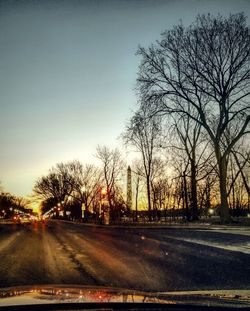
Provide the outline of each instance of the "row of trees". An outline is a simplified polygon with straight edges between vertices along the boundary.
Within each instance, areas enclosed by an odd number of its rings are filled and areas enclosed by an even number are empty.
[[[250,119],[250,35],[244,14],[235,14],[228,17],[205,15],[198,16],[191,26],[185,27],[181,24],[162,33],[161,39],[147,48],[139,47],[138,54],[141,59],[138,73],[137,88],[139,107],[128,123],[122,135],[123,141],[127,147],[133,147],[133,151],[139,152],[139,157],[131,164],[133,180],[133,200],[137,218],[138,206],[147,208],[149,221],[165,212],[164,217],[181,215],[187,220],[197,220],[201,215],[206,214],[211,207],[215,207],[223,223],[230,221],[230,216],[242,213],[250,209],[250,151],[249,147]],[[81,206],[84,206],[86,216],[100,213],[100,197],[101,189],[106,189],[108,205],[114,220],[120,217],[122,210],[126,210],[126,167],[119,151],[110,149],[105,146],[98,146],[95,156],[100,160],[101,168],[90,165],[84,165],[77,161],[57,164],[47,175],[38,179],[33,190],[43,202],[43,211],[49,210],[53,205],[64,204],[64,214],[69,206],[77,217],[81,217]]]
[[[183,208],[187,211],[186,215],[187,219],[198,219],[201,201],[198,205],[199,192],[203,191],[210,203],[211,187],[218,185],[219,197],[215,197],[219,203],[219,214],[223,223],[230,221],[230,204],[233,208],[240,204],[249,204],[249,161],[250,105],[249,101],[250,87],[250,35],[244,14],[237,14],[224,18],[220,16],[202,15],[197,17],[196,21],[189,27],[185,27],[181,24],[162,33],[161,40],[147,48],[139,47],[138,54],[141,58],[137,80],[140,108],[131,119],[124,136],[126,143],[134,146],[141,152],[144,171],[147,182],[148,209],[151,210],[151,200],[153,172],[154,162],[160,147],[164,147],[168,152],[174,154],[171,167],[177,172],[182,195]]]
[[[0,218],[10,218],[14,216],[16,214],[23,213],[27,214],[31,212],[33,211],[30,207],[30,201],[22,197],[15,196],[10,194],[11,193],[4,192],[3,187],[2,188],[0,184]]]
[[[192,161],[186,155],[190,153],[187,142],[183,147],[182,145],[184,138],[174,127],[170,135],[171,141],[175,141],[175,145],[159,145],[169,140],[151,124],[150,131],[145,133],[149,129],[146,125],[139,131],[144,139],[140,139],[145,148],[141,154],[141,158],[137,158],[132,164],[132,175],[133,211],[128,211],[126,203],[126,166],[118,150],[112,150],[105,146],[97,147],[97,156],[101,161],[101,168],[93,165],[84,165],[77,161],[58,164],[50,170],[48,174],[38,179],[34,188],[35,193],[42,201],[42,211],[45,213],[55,207],[57,216],[59,215],[59,209],[66,217],[66,212],[70,210],[71,218],[79,219],[83,217],[81,210],[82,205],[85,211],[84,221],[93,220],[99,221],[101,216],[102,189],[108,190],[105,196],[108,202],[112,221],[119,221],[122,215],[133,216],[136,221],[139,214],[147,216],[149,220],[167,218],[165,219],[180,217],[190,220],[197,219],[201,216],[208,216],[211,209],[218,210],[219,189],[218,182],[218,172],[216,168],[216,161],[208,147],[207,142],[200,142],[195,150],[197,159],[195,163],[195,174],[192,173]],[[250,164],[249,154],[245,154],[244,147],[242,152],[238,151],[234,157],[230,157],[230,163],[228,172],[227,187],[228,191],[227,195],[232,215],[246,215],[250,210],[250,197],[248,192]],[[127,139],[131,129],[129,126],[123,137]],[[151,131],[155,132],[159,135],[150,135]],[[154,145],[148,145],[149,141],[154,141]],[[142,214],[139,210],[148,211]],[[195,192],[193,192],[193,182],[195,186]],[[147,203],[150,197],[150,205]],[[149,139],[144,142],[145,137]],[[148,149],[147,145],[153,147]],[[151,122],[152,118],[146,121]]]
[[[101,168],[90,164],[83,164],[76,160],[65,163],[60,163],[51,169],[47,175],[42,177],[37,180],[33,189],[36,197],[42,200],[42,212],[44,213],[50,210],[54,207],[57,207],[57,215],[61,207],[65,217],[68,210],[72,218],[79,219],[84,218],[87,222],[91,216],[97,219],[101,216],[101,200],[105,190],[105,197],[108,202],[111,214],[111,219],[115,220],[120,217],[120,212],[125,209],[125,202],[122,195],[122,189],[119,180],[121,176],[123,165],[120,152],[116,149],[112,150],[106,146],[97,146],[96,157],[101,161]],[[84,211],[84,215],[82,215],[82,208]]]

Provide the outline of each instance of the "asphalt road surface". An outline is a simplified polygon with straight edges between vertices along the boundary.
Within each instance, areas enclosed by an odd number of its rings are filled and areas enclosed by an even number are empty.
[[[98,286],[108,286],[150,291],[194,290],[211,289],[250,289],[250,236],[242,231],[204,230],[177,228],[148,228],[144,229],[136,228],[113,228],[89,226],[60,221],[46,221],[48,222],[22,225],[0,225],[0,287],[4,287],[20,285],[57,284],[66,284]]]

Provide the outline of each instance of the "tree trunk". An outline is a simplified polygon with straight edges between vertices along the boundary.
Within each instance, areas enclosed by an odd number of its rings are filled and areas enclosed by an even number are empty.
[[[148,175],[147,176],[147,190],[148,206],[148,211],[149,219],[150,223],[152,219],[151,210],[151,202],[150,187],[150,179]]]
[[[198,220],[198,211],[197,194],[197,189],[196,172],[196,168],[195,161],[192,160],[191,163],[191,192],[192,210],[192,220]]]
[[[205,194],[206,198],[205,199],[205,203],[206,215],[209,215],[209,210],[211,207],[211,190],[209,180],[207,179],[206,189]]]
[[[189,221],[190,221],[190,216],[188,202],[188,194],[186,178],[186,172],[183,172],[183,207],[185,211],[186,216],[186,220]]]
[[[135,206],[135,220],[137,223],[138,219],[138,194],[139,190],[138,192],[139,188],[139,176],[137,179],[136,187],[136,191]]]
[[[156,203],[156,191],[153,186],[153,184],[154,183],[150,182],[150,186],[151,184],[150,189],[151,189],[150,193],[150,197],[152,197],[152,203],[151,210],[152,208],[151,214],[152,220],[155,221],[156,219],[157,210]]]
[[[89,216],[89,208],[86,202],[84,204],[85,206],[85,210],[84,219],[87,223],[88,222]]]
[[[219,171],[219,176],[220,196],[221,201],[220,210],[220,215],[221,223],[226,223],[230,222],[231,218],[230,218],[228,201],[227,198],[227,189],[226,185],[227,177],[227,160],[225,156],[222,156],[221,158],[220,154],[217,153],[217,159]]]

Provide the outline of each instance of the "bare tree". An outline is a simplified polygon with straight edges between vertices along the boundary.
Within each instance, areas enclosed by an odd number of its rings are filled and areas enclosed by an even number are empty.
[[[134,178],[132,178],[134,184],[135,190],[135,214],[134,221],[137,222],[138,220],[138,204],[139,194],[141,191],[141,187],[142,189],[143,182],[142,182],[145,178],[144,174],[144,170],[141,162],[139,159],[135,159],[132,164],[132,171]]]
[[[63,163],[59,163],[49,171],[48,175],[42,177],[37,180],[34,186],[33,190],[35,194],[43,200],[47,200],[53,198],[59,204],[66,205],[67,201],[71,194],[74,188],[75,181],[70,173],[70,165]],[[65,207],[63,208],[64,218],[66,214]]]
[[[144,109],[136,113],[131,119],[124,132],[123,137],[125,144],[134,146],[141,153],[144,172],[146,179],[149,219],[151,222],[151,191],[152,169],[153,161],[156,149],[160,144],[159,139],[161,130],[159,117],[150,118],[149,119]]]
[[[98,193],[100,186],[103,182],[102,177],[102,173],[100,169],[93,165],[89,164],[81,165],[83,164],[76,160],[68,163],[69,169],[69,173],[71,176],[72,187],[73,191],[72,190],[71,196],[82,205],[83,204],[85,208],[85,213],[84,217],[87,222],[89,216],[90,208],[94,201],[96,196],[98,196]]]
[[[165,199],[165,192],[167,184],[167,176],[166,172],[167,162],[161,158],[159,153],[157,157],[155,156],[152,161],[152,174],[150,184],[151,182],[151,188],[152,204],[153,204],[152,208],[154,212],[154,218],[158,217],[160,214],[160,210],[162,210],[164,205]]]
[[[188,164],[190,167],[190,175],[191,193],[191,197],[192,219],[194,220],[198,220],[198,213],[197,190],[197,185],[198,165],[201,158],[199,154],[199,149],[201,142],[200,136],[201,132],[201,128],[200,124],[195,122],[188,116],[178,116],[177,115],[178,119],[175,118],[174,129],[179,139],[180,144],[179,148],[182,147],[186,155],[188,160]]]
[[[121,192],[118,186],[118,181],[122,171],[124,167],[121,155],[118,149],[113,150],[106,146],[102,146],[98,145],[96,151],[96,156],[102,163],[102,169],[105,186],[107,193],[107,197],[111,213],[112,214],[116,215],[115,210],[117,201],[120,201],[121,196]]]
[[[9,193],[1,192],[0,197],[0,212],[2,215],[5,214],[6,210],[9,210],[14,204],[14,196]]]
[[[246,24],[246,16],[242,13],[223,18],[221,15],[215,18],[210,15],[202,15],[197,17],[196,22],[186,29],[183,25],[176,26],[171,30],[163,32],[161,41],[153,45],[149,49],[139,48],[138,53],[142,58],[138,76],[138,84],[142,103],[153,113],[180,113],[187,115],[205,129],[211,141],[216,156],[219,175],[219,182],[221,206],[220,211],[221,221],[226,222],[230,220],[226,186],[228,157],[236,143],[244,136],[249,133],[250,111],[249,99],[250,89],[250,36],[249,29]]]
[[[28,207],[30,207],[30,202],[28,199],[21,197],[12,195],[11,193],[1,192],[0,195],[0,216],[7,218],[13,217],[12,216],[16,213],[27,213],[31,212],[32,209]]]

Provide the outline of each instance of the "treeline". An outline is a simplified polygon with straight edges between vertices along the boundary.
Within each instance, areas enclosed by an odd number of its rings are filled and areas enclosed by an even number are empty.
[[[111,220],[115,221],[121,219],[122,215],[131,216],[127,199],[127,164],[132,168],[132,195],[133,217],[136,221],[140,210],[145,209],[144,215],[149,221],[163,217],[181,217],[188,221],[196,220],[211,213],[219,215],[222,223],[230,222],[232,216],[248,215],[250,207],[250,151],[249,144],[250,120],[250,34],[245,15],[241,13],[225,18],[221,16],[199,15],[189,27],[180,24],[162,33],[161,38],[148,48],[140,47],[137,53],[140,58],[137,81],[138,108],[127,124],[122,136],[123,141],[129,150],[137,152],[140,157],[132,163],[126,163],[117,149],[112,150],[105,146],[98,146],[96,156],[100,161],[100,167],[82,164],[78,161],[58,164],[50,170],[48,174],[38,179],[34,187],[34,192],[42,201],[43,212],[53,209],[53,215],[65,217],[69,215],[76,219],[99,219],[101,211],[101,203],[105,197],[110,212]]]
[[[181,24],[163,32],[160,39],[148,48],[140,47],[137,53],[141,59],[138,72],[137,85],[139,108],[127,126],[124,138],[127,144],[133,146],[141,152],[143,173],[146,179],[148,207],[150,213],[155,194],[153,182],[154,177],[155,163],[162,148],[169,154],[170,160],[167,165],[175,172],[175,185],[172,191],[172,205],[181,204],[186,212],[186,220],[198,219],[203,206],[209,207],[212,203],[218,205],[218,211],[222,223],[230,222],[232,209],[249,209],[249,154],[250,110],[250,34],[245,15],[241,14],[230,15],[227,19],[221,16],[199,15],[190,27],[185,27]],[[161,197],[161,190],[157,195]]]
[[[122,136],[126,146],[140,153],[140,159],[131,164],[133,180],[132,194],[136,220],[139,207],[146,207],[148,220],[152,220],[164,211],[172,211],[173,215],[181,214],[187,221],[196,220],[210,212],[219,214],[222,223],[229,222],[232,215],[245,215],[249,210],[250,192],[249,188],[250,156],[249,146],[250,120],[250,35],[245,14],[241,13],[225,18],[221,16],[199,15],[191,26],[185,27],[181,24],[163,32],[160,39],[148,48],[140,47],[137,53],[141,60],[139,67],[137,81],[138,109],[126,126]],[[50,171],[49,175],[38,180],[34,189],[35,193],[44,199],[43,209],[60,202],[83,205],[87,216],[90,210],[98,212],[98,192],[103,186],[106,190],[109,207],[113,220],[126,210],[126,166],[122,161],[120,152],[103,147],[97,147],[97,158],[101,159],[102,169],[74,162],[66,164],[59,164]]]
[[[90,164],[83,164],[76,160],[65,163],[60,163],[51,169],[47,175],[42,177],[37,180],[33,189],[36,196],[42,200],[42,205],[41,207],[43,214],[48,212],[55,217],[61,217],[75,220],[94,221],[99,221],[102,216],[101,204],[101,200],[105,199],[108,203],[110,211],[110,216],[113,221],[119,220],[122,214],[126,210],[126,206],[120,181],[124,166],[120,152],[116,149],[111,149],[105,146],[98,146],[96,152],[96,156],[100,161],[100,167]]]
[[[0,218],[5,219],[9,219],[13,217],[14,215],[22,213],[27,214],[32,212],[32,210],[30,207],[30,202],[26,199],[21,197],[15,196],[2,190],[0,192]]]
[[[136,221],[165,221],[183,219],[187,221],[198,219],[203,216],[219,215],[220,208],[219,201],[220,196],[219,189],[218,173],[216,169],[216,161],[211,153],[211,149],[203,140],[196,150],[197,159],[194,177],[191,173],[192,165],[177,135],[173,140],[174,130],[168,138],[160,131],[155,137],[155,146],[152,150],[152,159],[142,153],[140,157],[133,161],[131,165],[132,173],[132,211],[127,204],[127,166],[118,149],[112,150],[105,146],[98,146],[96,155],[100,162],[100,166],[88,164],[83,164],[76,160],[65,163],[59,163],[50,170],[48,174],[38,179],[34,187],[34,192],[42,201],[42,213],[50,212],[50,216],[78,220],[99,222],[103,221],[103,209],[102,202],[104,198],[109,208],[111,222],[118,222],[124,219]],[[250,168],[249,157],[242,148],[242,152],[238,151],[235,157],[231,156],[227,179],[228,199],[231,216],[246,216],[250,211],[250,203],[247,188]],[[192,178],[195,178],[195,195],[192,191]],[[173,146],[167,146],[168,140],[176,142]],[[198,208],[194,209],[194,200],[195,200]],[[127,138],[127,130],[123,138]],[[150,209],[148,202],[150,196]],[[148,197],[148,188],[150,192]]]

